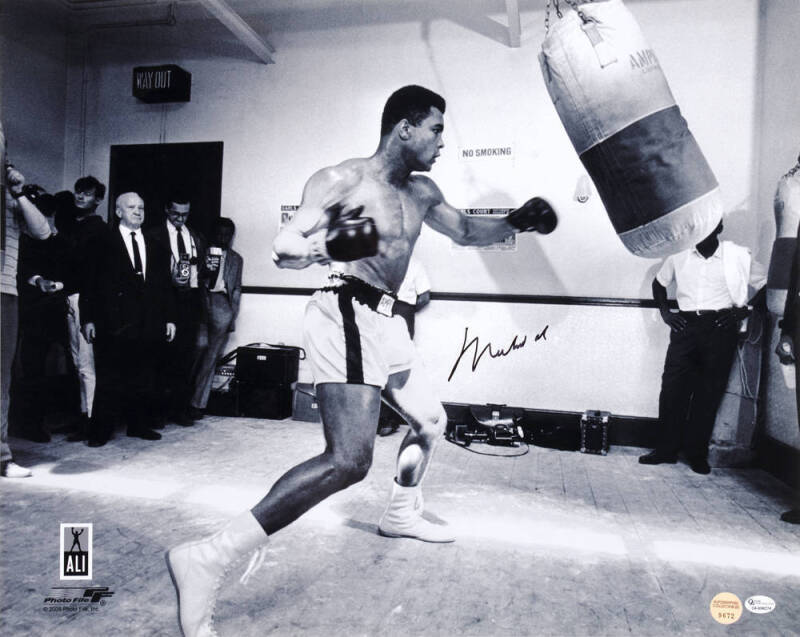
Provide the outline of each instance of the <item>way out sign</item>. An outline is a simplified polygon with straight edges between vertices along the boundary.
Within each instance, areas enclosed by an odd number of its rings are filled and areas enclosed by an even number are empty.
[[[191,74],[178,66],[170,64],[169,65],[133,67],[132,93],[137,99],[150,103],[179,102],[190,102],[191,90]]]

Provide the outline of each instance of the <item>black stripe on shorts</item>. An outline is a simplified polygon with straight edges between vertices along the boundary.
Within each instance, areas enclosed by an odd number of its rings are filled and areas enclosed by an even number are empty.
[[[356,384],[364,384],[363,365],[360,332],[355,319],[355,312],[353,306],[353,296],[341,290],[337,295],[339,308],[343,318],[346,354],[346,365],[347,383]]]

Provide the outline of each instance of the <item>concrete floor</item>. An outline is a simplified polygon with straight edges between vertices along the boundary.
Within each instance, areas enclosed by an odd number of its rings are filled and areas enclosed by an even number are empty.
[[[272,537],[267,565],[244,587],[233,572],[222,586],[216,624],[221,635],[525,635],[800,634],[800,527],[779,522],[779,513],[791,504],[791,490],[759,470],[714,469],[710,476],[697,476],[684,464],[649,467],[637,465],[638,448],[614,448],[606,457],[536,448],[517,458],[479,456],[442,441],[425,485],[427,509],[450,522],[460,538],[451,546],[377,536],[376,525],[389,491],[400,433],[377,439],[373,469],[365,481],[329,499],[295,524]],[[212,532],[233,514],[253,504],[286,469],[323,448],[319,424],[208,417],[194,428],[167,427],[162,441],[153,443],[121,436],[99,450],[64,441],[61,434],[45,445],[12,440],[16,461],[35,470],[33,479],[1,480],[2,600],[0,630],[1,635],[178,635],[175,597],[162,554],[172,544]],[[59,522],[92,522],[94,531],[94,586],[107,586],[114,595],[85,610],[43,610],[54,587],[78,585],[58,578]],[[754,594],[774,598],[777,608],[767,615],[744,612],[737,623],[727,626],[714,622],[708,608],[712,598],[722,591],[734,593],[743,601]],[[476,443],[475,451],[505,451]]]

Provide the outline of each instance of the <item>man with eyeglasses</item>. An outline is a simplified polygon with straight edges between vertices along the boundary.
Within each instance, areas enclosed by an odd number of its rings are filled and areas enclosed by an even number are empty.
[[[164,357],[160,366],[161,405],[163,416],[168,420],[182,426],[190,426],[195,423],[189,414],[192,387],[192,377],[196,360],[196,339],[202,311],[202,304],[200,284],[200,266],[206,259],[206,241],[202,235],[186,225],[192,208],[189,197],[182,193],[171,193],[165,207],[165,221],[148,232],[170,252],[172,290],[174,294],[176,310],[176,338],[165,346]]]

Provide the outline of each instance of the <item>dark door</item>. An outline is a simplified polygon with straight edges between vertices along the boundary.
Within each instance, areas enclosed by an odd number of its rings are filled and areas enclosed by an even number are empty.
[[[145,227],[164,222],[164,210],[167,200],[173,192],[182,193],[191,200],[191,212],[187,224],[207,237],[212,221],[220,216],[223,142],[116,145],[111,146],[108,205],[110,222],[116,221],[115,202],[117,195],[130,191],[137,192],[145,202]]]

